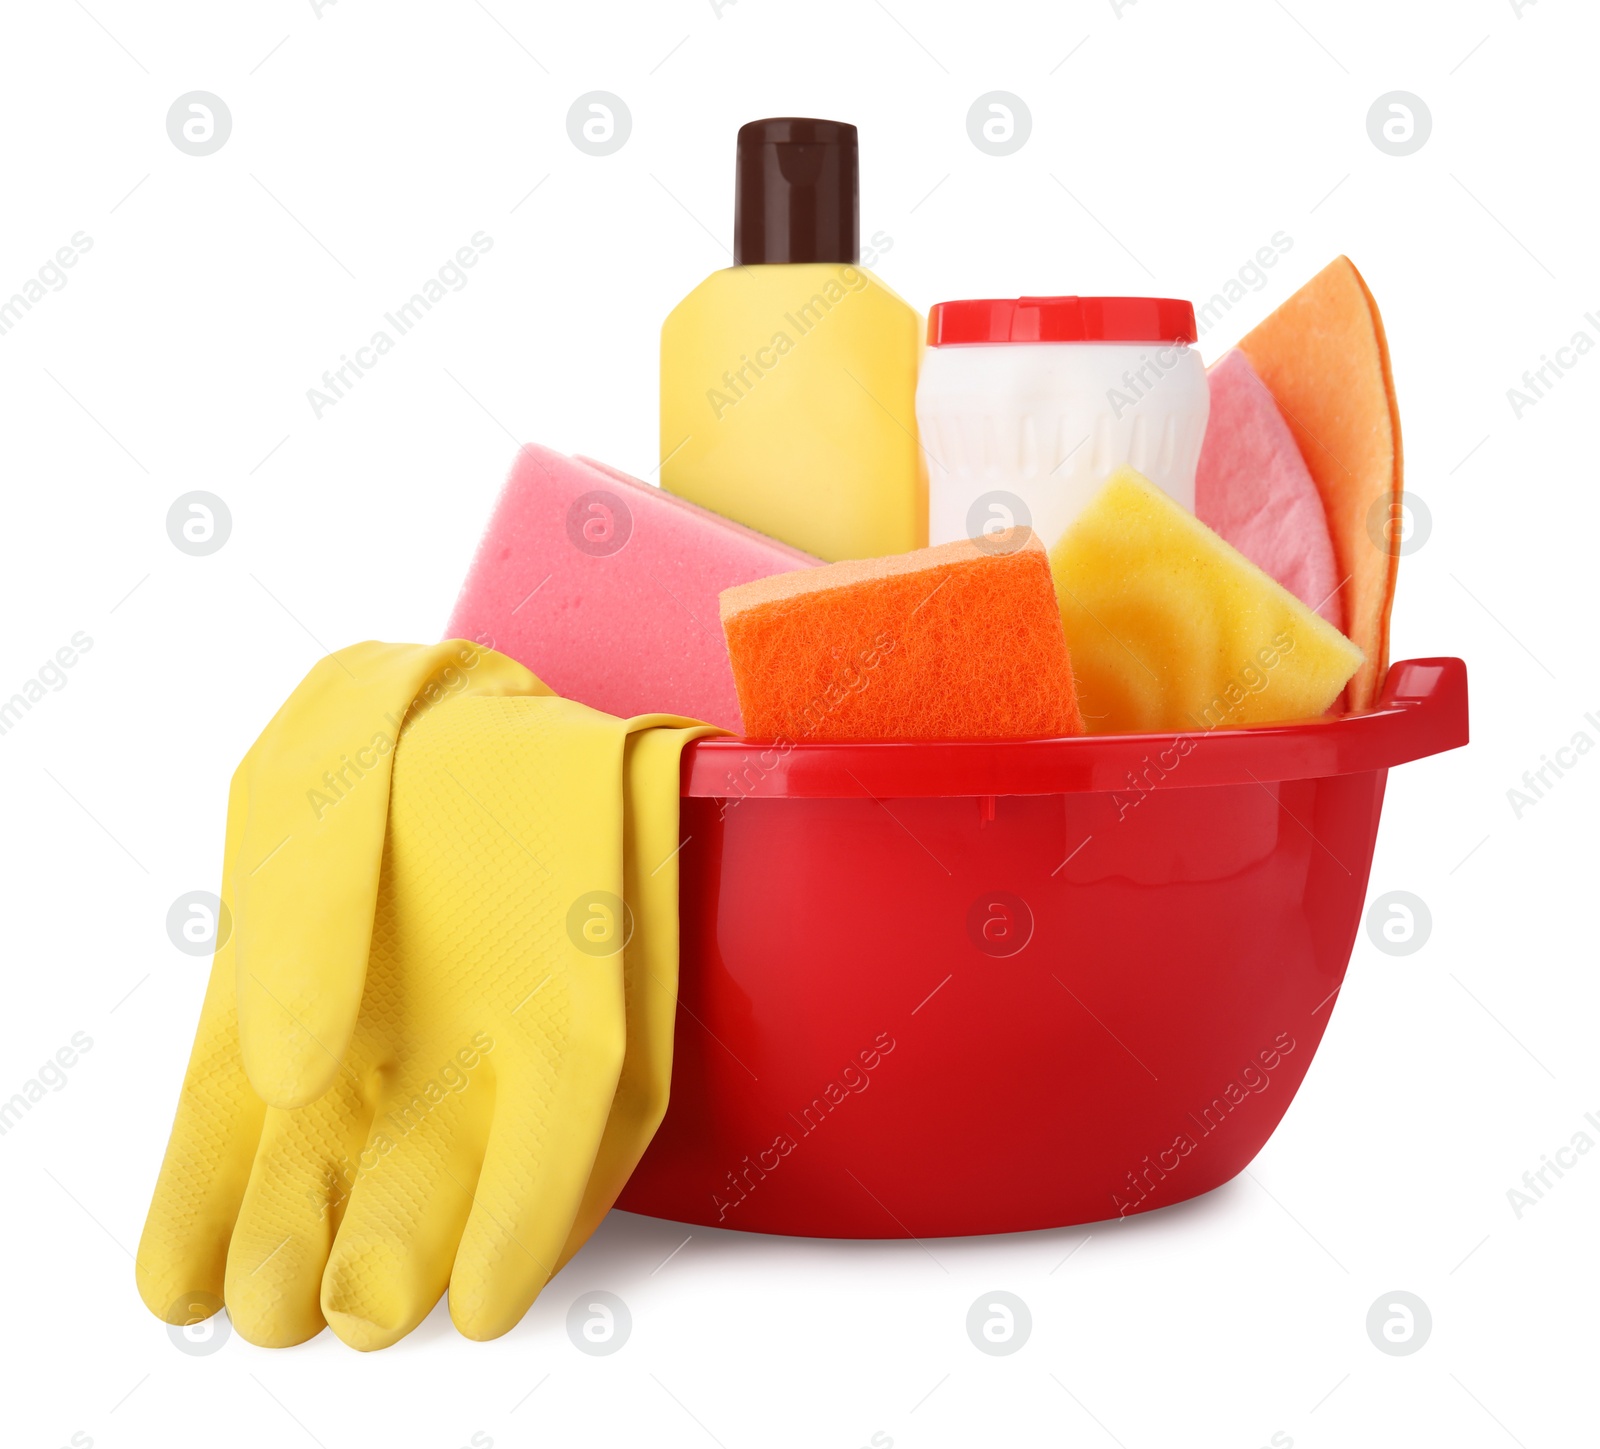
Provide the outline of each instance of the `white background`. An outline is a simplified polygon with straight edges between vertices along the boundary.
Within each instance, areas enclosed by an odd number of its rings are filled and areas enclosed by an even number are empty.
[[[0,695],[8,697],[79,629],[94,647],[0,743],[8,994],[0,1014],[0,1097],[82,1030],[94,1047],[1,1143],[6,1444],[420,1445],[617,1443],[834,1446],[1062,1442],[1077,1445],[1554,1445],[1593,1440],[1600,1152],[1590,1154],[1518,1219],[1506,1192],[1598,1114],[1594,753],[1517,819],[1505,792],[1600,710],[1595,641],[1595,353],[1517,419],[1505,391],[1581,327],[1598,340],[1593,12],[1575,1],[1364,0],[933,5],[699,0],[541,7],[522,0],[220,4],[67,0],[6,9],[0,297],[12,293],[80,229],[94,246],[0,343],[5,549]],[[487,1345],[458,1339],[442,1308],[401,1346],[361,1357],[326,1335],[296,1350],[182,1355],[135,1297],[131,1259],[161,1155],[208,965],[173,950],[163,924],[174,897],[215,884],[228,774],[260,725],[321,651],[363,638],[436,639],[516,441],[589,452],[643,476],[655,467],[657,327],[673,302],[729,256],[734,131],[744,119],[788,112],[852,119],[862,133],[863,231],[893,237],[878,272],[910,300],[1077,290],[1209,297],[1280,229],[1293,249],[1201,344],[1209,360],[1341,250],[1360,265],[1385,313],[1403,413],[1409,485],[1431,510],[1432,536],[1402,564],[1393,655],[1461,654],[1473,671],[1473,745],[1393,774],[1370,891],[1411,890],[1432,908],[1432,939],[1411,957],[1382,955],[1363,934],[1319,1058],[1277,1134],[1247,1175],[1200,1201],[1125,1224],[932,1245],[830,1244],[694,1230],[672,1224],[616,1214],[511,1335]],[[495,242],[469,280],[318,421],[305,392],[479,229]],[[633,1339],[610,1359],[575,1352],[562,1321],[579,1291],[607,1287],[632,1306]],[[1010,1358],[978,1354],[963,1330],[974,1297],[1004,1287],[1030,1303],[1034,1336]],[[234,533],[209,559],[180,554],[164,532],[171,501],[197,487],[227,500]],[[1367,1340],[1368,1305],[1394,1288],[1421,1295],[1435,1324],[1421,1353],[1391,1358]],[[581,155],[564,125],[573,98],[599,88],[625,98],[634,132],[612,157]],[[998,160],[970,144],[967,107],[996,88],[1021,95],[1034,118],[1028,145]],[[1374,98],[1400,88],[1425,98],[1434,132],[1412,157],[1381,154],[1364,124]],[[183,155],[164,128],[174,98],[200,88],[225,98],[234,131],[213,156]]]

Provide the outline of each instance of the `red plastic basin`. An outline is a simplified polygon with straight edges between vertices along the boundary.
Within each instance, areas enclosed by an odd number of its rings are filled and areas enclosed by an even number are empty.
[[[701,741],[686,754],[683,774],[680,995],[670,1109],[618,1206],[692,1224],[821,1237],[932,1237],[1049,1228],[1146,1211],[1207,1192],[1240,1172],[1267,1141],[1299,1087],[1329,1019],[1359,926],[1388,767],[1467,743],[1467,675],[1460,659],[1396,663],[1375,709],[1358,715],[1251,730],[1030,741],[771,745],[726,738]]]

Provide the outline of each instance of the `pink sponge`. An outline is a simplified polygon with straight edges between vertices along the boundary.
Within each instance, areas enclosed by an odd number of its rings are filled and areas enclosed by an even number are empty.
[[[1320,495],[1278,406],[1241,351],[1231,350],[1209,369],[1210,413],[1196,477],[1194,510],[1199,519],[1333,626],[1342,629],[1339,582],[1325,510]]]
[[[520,450],[452,614],[446,636],[473,639],[520,661],[559,694],[620,717],[656,712],[687,715],[737,732],[741,725],[737,697],[719,620],[719,592],[769,575],[817,566],[821,561],[603,465],[529,445]]]

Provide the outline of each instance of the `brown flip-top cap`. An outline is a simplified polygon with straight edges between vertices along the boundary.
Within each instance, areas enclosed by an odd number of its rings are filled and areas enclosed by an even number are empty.
[[[738,132],[735,194],[734,259],[736,265],[775,263],[855,263],[859,260],[858,143],[856,127],[844,122],[783,116],[746,123]]]

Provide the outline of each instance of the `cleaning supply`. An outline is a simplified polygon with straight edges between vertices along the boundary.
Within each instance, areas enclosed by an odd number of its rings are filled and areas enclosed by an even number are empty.
[[[1050,552],[1050,558],[1087,729],[1091,733],[1194,732],[1313,717],[1327,711],[1362,662],[1361,649],[1131,468],[1114,474]]]
[[[234,1327],[251,1342],[279,1347],[305,1340],[326,1324],[355,1348],[382,1348],[412,1330],[449,1286],[451,1317],[466,1336],[504,1334],[599,1222],[645,1148],[666,1106],[676,994],[679,752],[709,728],[662,715],[622,721],[556,696],[515,662],[458,641],[433,647],[362,644],[322,660],[284,705],[235,774],[230,797],[222,892],[235,926],[218,948],[178,1112],[136,1262],[140,1296],[166,1322],[188,1322],[225,1302]]]
[[[918,314],[860,264],[857,128],[835,121],[788,117],[749,122],[738,132],[733,265],[708,277],[671,312],[662,327],[660,429],[663,488],[828,561],[902,553],[926,542],[926,477],[917,443],[914,401],[921,329]]]
[[[1335,259],[1238,343],[1283,413],[1323,500],[1341,586],[1343,629],[1365,653],[1365,662],[1349,685],[1349,708],[1370,708],[1387,668],[1390,618],[1399,560],[1398,537],[1389,532],[1400,523],[1403,459],[1399,417],[1385,331],[1373,295],[1348,257]]]
[[[976,542],[964,540],[906,554],[791,573],[725,590],[720,611],[748,736],[794,740],[1049,737],[1083,732],[1045,548],[1029,530],[1019,529]]]
[[[1187,509],[1193,510],[1195,472],[1206,427],[1209,399],[1191,303],[1168,298],[1052,296],[942,302],[932,307],[917,399],[918,424],[929,462],[929,540],[936,544],[1018,524],[1030,525],[1051,547],[1116,466],[1132,465]]]
[[[1233,348],[1206,372],[1211,402],[1208,423],[1195,480],[1195,516],[1335,627],[1342,626],[1340,585],[1322,499],[1278,407],[1243,353]]]
[[[737,698],[717,620],[717,595],[727,587],[778,572],[816,566],[818,560],[599,463],[531,445],[520,449],[450,618],[447,633],[499,650],[532,669],[555,692],[621,718],[659,709],[738,730]]]

